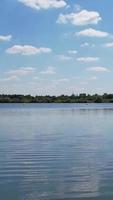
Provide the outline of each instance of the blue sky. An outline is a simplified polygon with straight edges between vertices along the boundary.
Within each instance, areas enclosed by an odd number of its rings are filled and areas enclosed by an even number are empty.
[[[0,68],[0,93],[17,94],[30,94],[34,95],[38,94],[43,95],[49,94],[50,95],[86,93],[113,93],[112,84],[113,86],[113,28],[112,24],[113,14],[113,2],[109,0],[36,0],[1,0],[0,3]]]

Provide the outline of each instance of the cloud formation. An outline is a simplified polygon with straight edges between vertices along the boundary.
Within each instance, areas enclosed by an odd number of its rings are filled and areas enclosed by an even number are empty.
[[[87,42],[85,42],[80,45],[82,48],[87,47],[91,47],[92,48],[96,46],[95,44],[91,44]]]
[[[76,33],[76,36],[82,36],[93,37],[104,38],[109,36],[110,34],[108,32],[104,32],[99,30],[94,30],[96,29],[88,28],[90,29],[86,29]]]
[[[60,54],[62,55],[57,55],[58,59],[62,61],[68,61],[72,59],[72,57],[66,55]]]
[[[74,55],[78,53],[78,51],[76,50],[68,50],[68,53],[72,55]]]
[[[110,72],[108,71],[110,70],[105,67],[97,66],[99,67],[93,67],[87,68],[87,71],[100,72]]]
[[[113,42],[109,43],[106,43],[104,46],[104,47],[111,48],[113,47]]]
[[[0,41],[10,41],[12,39],[12,35],[8,35],[4,36],[5,35],[0,35]]]
[[[31,67],[23,67],[13,70],[8,71],[7,74],[12,76],[13,77],[19,77],[23,76],[30,75],[30,74],[35,72],[35,68]]]
[[[99,21],[102,20],[99,13],[94,11],[91,11],[83,10],[77,13],[64,14],[60,14],[58,18],[57,23],[62,24],[67,24],[69,23],[76,26],[79,26],[91,24],[98,24]]]
[[[50,53],[53,51],[49,48],[43,47],[38,48],[30,45],[23,45],[25,46],[19,45],[16,45],[12,46],[13,47],[7,49],[6,52],[9,54],[14,54],[29,55],[34,55],[44,53]]]
[[[18,0],[18,2],[22,3],[26,6],[31,8],[37,10],[45,9],[46,10],[50,8],[61,8],[66,6],[68,4],[63,0]]]
[[[20,79],[16,76],[12,76],[14,75],[10,76],[9,77],[0,79],[0,83],[1,82],[14,81],[18,81]]]
[[[89,81],[94,81],[98,79],[98,77],[94,76],[93,76],[89,78]]]
[[[98,61],[100,59],[97,57],[81,57],[77,58],[77,61],[84,62],[88,63],[86,62],[91,62]]]
[[[56,73],[55,68],[53,67],[49,67],[45,70],[40,72],[40,74],[47,75],[52,75]]]

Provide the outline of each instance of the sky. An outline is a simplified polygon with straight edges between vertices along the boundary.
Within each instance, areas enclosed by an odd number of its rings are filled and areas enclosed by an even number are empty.
[[[72,95],[70,94],[88,93],[92,94],[96,93],[100,94],[107,93],[113,93],[113,27],[112,23],[113,15],[113,1],[109,0],[0,0],[0,94],[20,94],[43,95],[58,95],[65,94]]]

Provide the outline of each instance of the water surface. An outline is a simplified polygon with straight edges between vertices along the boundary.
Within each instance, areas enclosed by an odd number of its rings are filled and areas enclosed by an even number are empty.
[[[0,104],[0,199],[3,200],[75,200],[73,199],[82,200],[113,200],[113,104]]]

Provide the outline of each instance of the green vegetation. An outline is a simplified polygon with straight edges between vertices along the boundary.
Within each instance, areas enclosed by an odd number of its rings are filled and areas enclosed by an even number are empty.
[[[95,95],[85,94],[86,93],[77,95],[73,94],[70,96],[66,95],[54,96],[45,95],[47,96],[39,96],[23,95],[15,95],[17,94],[11,95],[7,95],[1,94],[0,97],[0,103],[113,103],[113,94],[106,94],[106,93],[102,95],[94,94]]]

